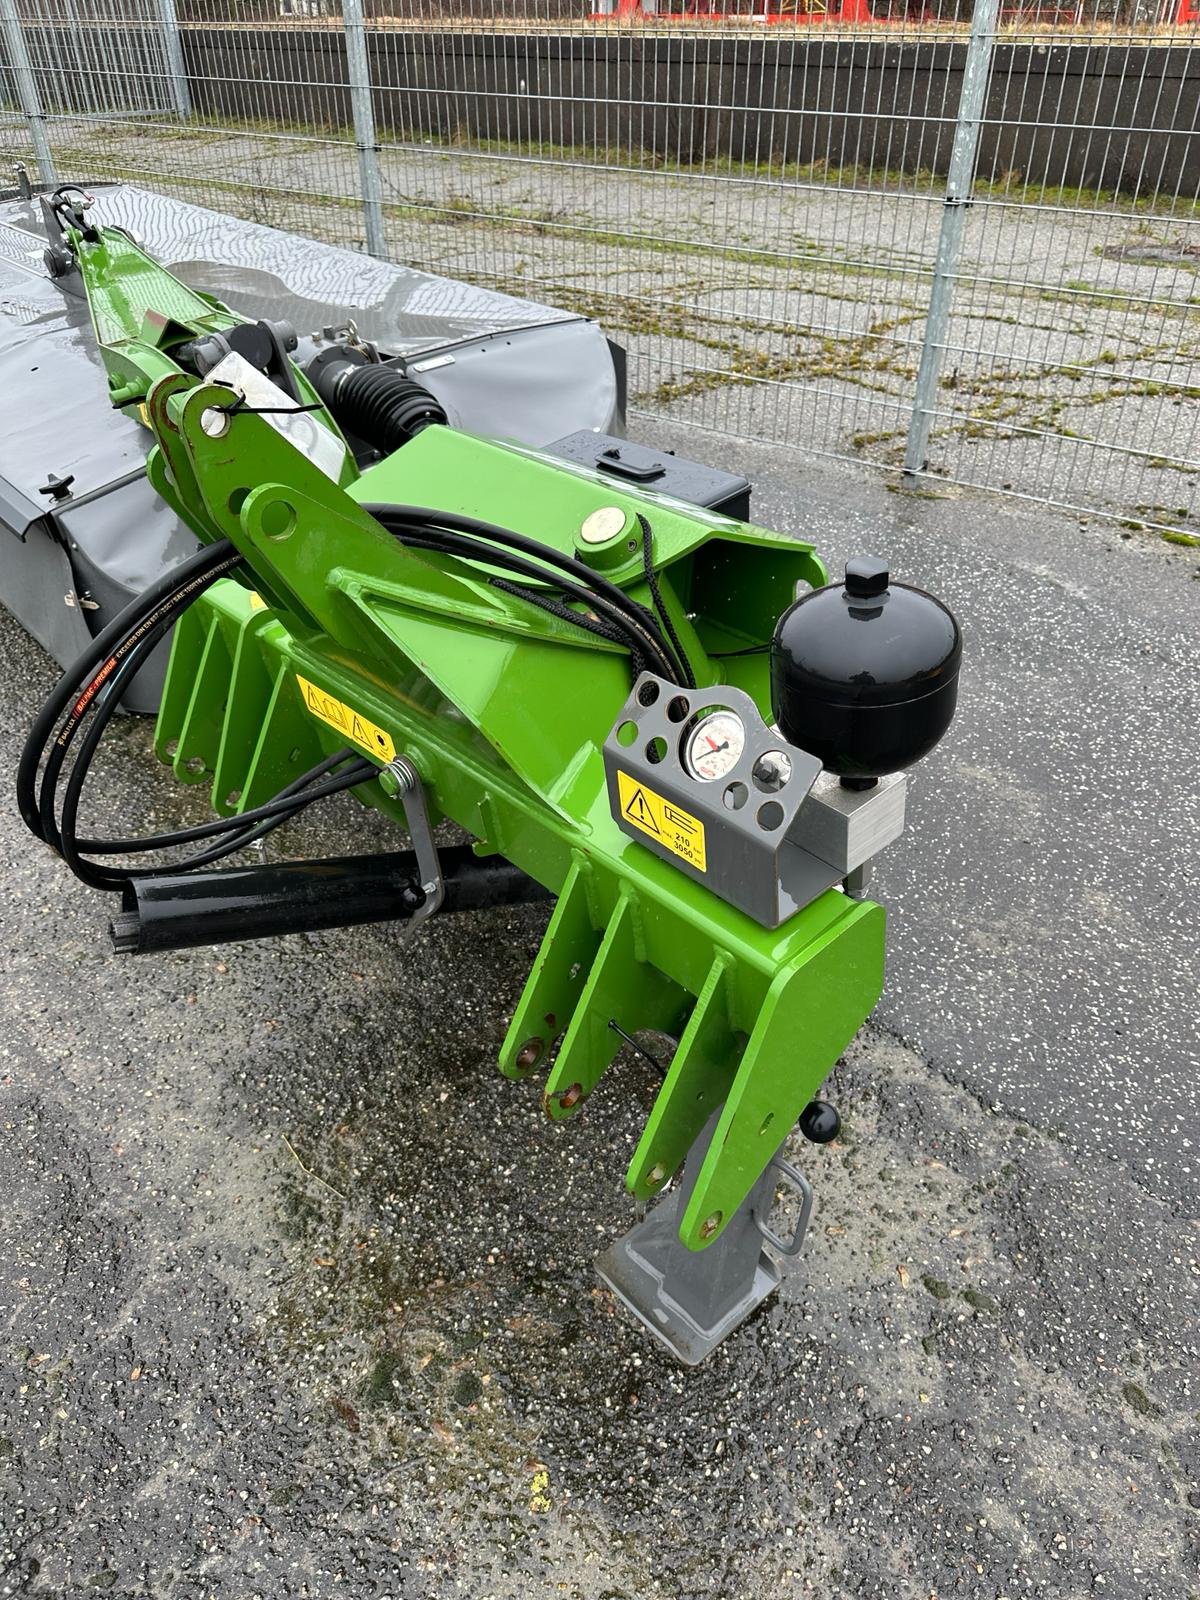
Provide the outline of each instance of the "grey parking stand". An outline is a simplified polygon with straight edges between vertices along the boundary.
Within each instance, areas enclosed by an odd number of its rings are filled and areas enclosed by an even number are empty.
[[[804,1174],[777,1155],[715,1241],[702,1251],[691,1251],[678,1239],[680,1220],[690,1198],[720,1114],[718,1108],[688,1154],[681,1182],[652,1207],[649,1214],[599,1256],[595,1265],[601,1279],[636,1318],[684,1364],[697,1365],[780,1285],[782,1271],[763,1246],[768,1244],[784,1256],[795,1256],[802,1247],[812,1209],[812,1191]],[[782,1181],[800,1197],[800,1213],[791,1238],[785,1240],[771,1230],[769,1219],[777,1184]]]

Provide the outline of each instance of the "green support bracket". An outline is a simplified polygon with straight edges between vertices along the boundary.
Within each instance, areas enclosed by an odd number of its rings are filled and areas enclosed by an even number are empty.
[[[746,1047],[680,1227],[680,1238],[690,1248],[697,1250],[719,1236],[863,1022],[882,989],[885,917],[881,906],[859,901],[838,928],[821,937],[775,976]]]
[[[662,1087],[631,1162],[625,1184],[635,1199],[644,1202],[653,1198],[676,1171],[714,1111],[726,1097],[745,1043],[731,1025],[729,1011],[732,956],[720,951],[715,956],[675,1052]]]
[[[527,1077],[538,1069],[576,1011],[600,943],[600,933],[594,928],[588,900],[588,867],[584,858],[577,854],[570,868],[500,1052],[499,1069],[512,1080]]]
[[[615,1020],[629,1033],[637,1029],[672,1029],[685,1003],[684,991],[647,963],[639,952],[637,900],[629,886],[621,889],[544,1090],[544,1105],[555,1120],[573,1115],[588,1098],[620,1047],[621,1037],[610,1025]]]
[[[260,643],[260,635],[273,624],[271,614],[256,607],[256,597],[246,593],[244,612],[233,644],[230,678],[239,684],[239,697],[227,705],[213,773],[213,797],[218,809],[238,805],[243,788],[265,788],[270,779],[258,784],[244,769],[242,754],[248,742],[253,741],[257,753],[275,720],[274,705],[287,675],[279,661],[265,656]],[[290,753],[276,731],[270,738],[277,762]],[[287,783],[286,778],[265,796]]]
[[[179,722],[172,755],[173,772],[180,782],[189,784],[211,782],[222,743],[226,721],[226,693],[231,677],[238,632],[237,624],[221,613],[212,613],[211,622],[194,663],[183,714]]]

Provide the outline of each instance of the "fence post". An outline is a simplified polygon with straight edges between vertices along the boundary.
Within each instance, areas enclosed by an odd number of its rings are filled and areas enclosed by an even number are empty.
[[[159,11],[172,99],[176,113],[181,119],[190,117],[192,110],[176,0],[158,0]]]
[[[10,63],[23,113],[28,123],[40,177],[42,184],[54,186],[58,181],[35,76],[25,39],[22,25],[14,0],[0,0],[0,20],[8,49]]]
[[[357,148],[367,251],[373,256],[387,259],[387,245],[383,214],[382,189],[371,90],[371,83],[362,0],[343,0],[342,6],[351,108]]]
[[[925,471],[950,318],[968,209],[971,199],[979,137],[995,43],[999,0],[975,0],[937,249],[924,337],[904,461],[906,475]]]

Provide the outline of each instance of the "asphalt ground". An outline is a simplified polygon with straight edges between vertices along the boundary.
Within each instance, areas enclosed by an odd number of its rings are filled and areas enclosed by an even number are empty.
[[[105,901],[76,884],[3,807],[4,1031],[0,1073],[0,1595],[256,1597],[787,1597],[1194,1600],[1200,1516],[1195,1116],[1197,554],[969,496],[912,499],[847,474],[681,431],[667,443],[756,477],[756,518],[815,537],[833,561],[868,547],[957,608],[968,650],[960,715],[945,744],[913,776],[909,833],[880,860],[876,891],[891,915],[887,993],[827,1086],[846,1123],[834,1146],[793,1148],[817,1188],[818,1211],[802,1261],[775,1297],[700,1370],[679,1370],[611,1304],[590,1261],[631,1219],[618,1182],[656,1087],[627,1051],[575,1123],[549,1125],[534,1087],[500,1080],[493,1056],[546,920],[537,907],[435,922],[407,942],[385,926],[137,959],[107,954]],[[199,800],[154,765],[144,725],[122,724],[95,780],[99,823],[144,828],[199,815]],[[9,771],[53,669],[14,624],[0,617],[0,767]],[[289,832],[295,854],[372,846],[374,826],[347,801]]]

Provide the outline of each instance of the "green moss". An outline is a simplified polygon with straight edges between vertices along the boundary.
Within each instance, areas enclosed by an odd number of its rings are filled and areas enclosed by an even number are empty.
[[[320,1206],[298,1185],[289,1184],[280,1203],[279,1230],[286,1239],[297,1242],[312,1238],[324,1222],[324,1216]]]
[[[970,1287],[961,1293],[961,1298],[976,1311],[987,1312],[994,1312],[998,1310],[998,1303],[991,1297]]]
[[[452,1397],[455,1403],[461,1407],[466,1408],[474,1404],[479,1398],[483,1391],[483,1386],[478,1376],[472,1373],[463,1373],[458,1378],[453,1386]]]
[[[922,1284],[930,1295],[939,1300],[947,1300],[951,1298],[953,1292],[947,1282],[924,1273],[921,1279]]]
[[[397,1379],[403,1375],[402,1357],[398,1352],[387,1350],[378,1356],[363,1383],[361,1390],[361,1402],[366,1408],[377,1409],[393,1406],[396,1402]]]
[[[1139,1415],[1147,1417],[1162,1416],[1161,1408],[1149,1398],[1140,1386],[1130,1381],[1123,1385],[1121,1393],[1126,1404]]]

